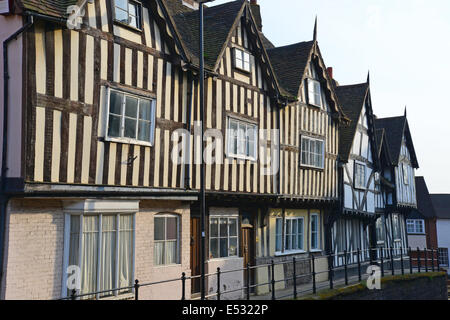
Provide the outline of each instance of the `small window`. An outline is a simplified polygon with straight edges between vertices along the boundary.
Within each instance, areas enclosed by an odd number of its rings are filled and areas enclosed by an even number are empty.
[[[159,265],[166,265],[179,264],[179,217],[175,215],[159,215],[154,217],[154,264],[158,266]]]
[[[210,237],[209,243],[210,259],[234,257],[238,257],[238,217],[225,217],[210,217]]]
[[[301,154],[301,165],[311,167],[322,169],[324,168],[324,140],[313,139],[308,137],[302,137],[301,140],[302,149]]]
[[[354,178],[355,180],[354,184],[356,189],[365,189],[366,187],[366,166],[364,165],[365,164],[355,163],[355,176]]]
[[[311,79],[307,79],[308,95],[308,102],[309,104],[314,106],[321,107],[322,105],[322,101],[321,86],[319,81]]]
[[[108,114],[107,138],[117,139],[121,142],[132,143],[142,143],[152,145],[154,138],[154,129],[155,123],[154,116],[154,101],[115,90],[110,90]]]
[[[448,248],[439,248],[438,251],[438,256],[439,266],[444,267],[449,267],[449,257]]]
[[[424,220],[418,219],[409,219],[406,221],[407,225],[407,232],[411,234],[423,234],[425,233]]]
[[[287,253],[299,251],[304,251],[304,217],[294,218],[285,218],[284,225],[284,239],[283,236],[283,218],[279,217],[280,218],[276,218],[276,228],[275,251],[278,253]]]
[[[311,235],[311,250],[318,250],[319,248],[319,216],[316,214],[312,214],[311,217],[311,223],[310,227]]]
[[[276,237],[275,242],[276,246],[275,251],[278,252],[282,252],[283,248],[282,247],[282,237],[283,219],[281,218],[276,218]]]
[[[235,68],[248,72],[251,72],[251,67],[250,54],[240,49],[236,48],[234,48],[235,64]]]
[[[377,243],[384,242],[385,240],[385,234],[384,221],[384,217],[379,217],[376,221],[376,231]]]
[[[394,241],[402,240],[401,239],[400,223],[400,219],[398,215],[396,214],[395,213],[392,217],[393,229]]]
[[[241,121],[235,119],[229,118],[228,131],[228,156],[253,160],[257,160],[257,126],[252,124]]]
[[[402,171],[404,184],[407,185],[409,184],[408,166],[406,163],[402,163]]]
[[[127,0],[114,0],[115,20],[119,22],[127,25],[137,29],[141,29],[141,6],[138,2]]]

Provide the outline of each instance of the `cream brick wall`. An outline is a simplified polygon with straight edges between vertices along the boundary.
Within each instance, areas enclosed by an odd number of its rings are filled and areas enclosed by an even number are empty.
[[[62,283],[64,232],[64,214],[62,201],[54,200],[12,200],[9,206],[7,219],[5,263],[3,267],[5,279],[0,298],[5,299],[60,299]],[[142,283],[154,282],[177,278],[181,278],[182,272],[186,272],[186,276],[190,276],[190,213],[189,204],[175,201],[140,201],[140,212],[136,214],[135,277]],[[179,214],[181,218],[181,265],[167,267],[153,267],[153,255],[154,215],[158,213],[172,213]],[[141,288],[139,295],[140,299],[181,299],[181,280],[173,283]],[[190,298],[190,281],[186,281],[186,298]]]

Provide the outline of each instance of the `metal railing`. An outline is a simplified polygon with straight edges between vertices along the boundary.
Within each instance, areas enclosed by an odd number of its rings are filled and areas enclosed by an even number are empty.
[[[319,289],[332,289],[337,285],[347,285],[351,282],[359,282],[363,281],[363,275],[368,276],[363,270],[370,265],[378,265],[381,270],[381,277],[385,277],[386,272],[390,271],[391,275],[399,274],[429,272],[439,271],[439,264],[438,259],[439,253],[437,249],[418,249],[414,251],[410,248],[384,248],[379,247],[369,249],[340,252],[328,255],[311,256],[307,258],[299,259],[295,257],[287,261],[276,262],[272,259],[269,263],[252,266],[248,263],[244,268],[222,271],[220,267],[215,272],[204,275],[209,282],[215,276],[216,292],[205,295],[205,299],[221,300],[225,295],[240,292],[243,299],[250,300],[252,296],[252,290],[262,286],[268,286],[269,292],[265,297],[274,300],[287,298],[291,297],[295,299],[304,294],[316,294]],[[79,294],[76,290],[72,290],[71,294],[61,300],[99,299],[109,297],[101,295],[110,293],[110,297],[122,292],[135,294],[130,299],[139,300],[139,292],[144,288],[164,284],[181,282],[181,300],[186,300],[187,294],[186,282],[200,279],[201,275],[188,276],[183,272],[181,277],[174,279],[143,283],[136,279],[133,285],[125,287]],[[233,273],[244,273],[245,284],[238,288],[222,291],[221,286],[224,275]],[[268,268],[270,276],[267,282],[261,283],[251,283],[251,272],[261,268]],[[275,266],[292,264],[292,275],[276,280],[275,273]],[[328,259],[328,270],[317,271],[316,263],[318,259]],[[277,289],[277,284],[283,282],[287,285],[288,281],[292,281],[292,287],[287,289]],[[308,266],[308,272],[297,274],[297,268],[300,264]],[[335,265],[335,258],[343,258],[344,263],[340,265]],[[319,281],[319,276],[326,274],[328,280]],[[356,262],[349,262],[349,256],[356,256]],[[306,282],[299,284],[298,280],[306,278]],[[283,295],[277,297],[277,290]]]

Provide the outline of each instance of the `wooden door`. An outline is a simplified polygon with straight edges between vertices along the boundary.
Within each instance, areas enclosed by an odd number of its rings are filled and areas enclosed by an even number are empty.
[[[200,275],[201,270],[200,269],[200,245],[201,247],[200,240],[200,218],[191,218],[190,237],[191,235],[190,252],[190,264],[191,268],[192,276]],[[196,278],[191,280],[191,293],[200,293],[200,278]]]
[[[253,227],[247,226],[242,226],[242,254],[244,261],[244,268],[246,268],[248,263],[250,266],[254,266],[254,231]],[[250,277],[250,284],[254,284],[253,278],[254,274],[254,270],[252,268],[249,275],[247,272],[244,272],[244,287],[247,283],[247,277]],[[253,291],[253,287],[251,291]]]

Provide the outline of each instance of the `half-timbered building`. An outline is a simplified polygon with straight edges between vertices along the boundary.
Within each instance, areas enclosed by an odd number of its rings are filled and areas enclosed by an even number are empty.
[[[380,191],[378,187],[379,182],[378,161],[375,132],[371,99],[369,77],[367,82],[355,85],[337,86],[336,91],[343,110],[346,115],[351,121],[349,125],[341,128],[339,132],[340,142],[339,147],[340,173],[341,177],[340,181],[342,194],[341,210],[339,215],[335,215],[332,231],[332,245],[334,256],[334,264],[339,266],[345,263],[357,263],[358,250],[364,250],[361,259],[369,259],[369,251],[364,251],[371,247],[370,239],[372,230],[370,227],[375,219],[376,207],[376,201]]]
[[[378,245],[387,248],[393,248],[398,251],[398,249],[408,247],[406,220],[406,216],[413,210],[417,208],[415,181],[415,171],[418,167],[418,163],[406,115],[405,116],[375,119],[375,127],[377,131],[377,136],[381,167],[381,173],[380,177],[381,187],[381,192],[378,201],[385,209],[383,214],[376,220],[376,232]]]

